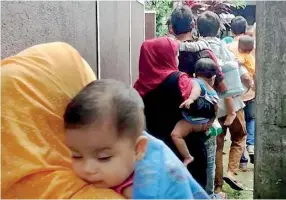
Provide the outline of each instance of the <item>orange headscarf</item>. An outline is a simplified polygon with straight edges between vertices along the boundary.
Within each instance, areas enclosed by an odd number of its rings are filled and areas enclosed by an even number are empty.
[[[2,109],[1,115],[2,125],[1,133],[2,167],[2,176],[1,180],[2,198],[27,198],[31,199],[60,198],[101,198],[122,198],[118,194],[111,190],[107,189],[97,189],[81,180],[74,174],[71,168],[71,161],[69,151],[64,142],[64,135],[63,116],[67,103],[86,85],[95,79],[95,76],[88,64],[85,62],[76,50],[67,44],[63,43],[49,43],[31,47],[16,55],[3,60],[1,63]]]

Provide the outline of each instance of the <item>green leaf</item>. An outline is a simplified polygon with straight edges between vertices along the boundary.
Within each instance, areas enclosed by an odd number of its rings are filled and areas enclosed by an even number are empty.
[[[145,1],[145,9],[148,10],[156,11],[156,36],[162,36],[167,34],[168,32],[168,27],[166,26],[166,22],[172,11],[173,7],[173,1],[171,0],[149,0]]]

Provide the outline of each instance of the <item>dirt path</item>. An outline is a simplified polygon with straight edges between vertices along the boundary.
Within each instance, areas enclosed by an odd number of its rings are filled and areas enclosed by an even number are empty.
[[[254,165],[250,163],[248,163],[248,171],[246,172],[239,172],[237,176],[236,177],[238,181],[242,183],[245,187],[245,190],[241,191],[237,191],[233,190],[226,184],[224,185],[224,189],[228,196],[228,199],[253,199],[253,175]],[[225,142],[224,151],[225,153],[223,162],[225,171],[227,170],[228,160],[230,145],[231,144],[230,141],[229,134],[227,137],[227,141]]]

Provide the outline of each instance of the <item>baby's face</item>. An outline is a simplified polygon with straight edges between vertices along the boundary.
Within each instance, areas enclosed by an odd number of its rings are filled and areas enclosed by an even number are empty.
[[[135,158],[135,151],[136,141],[132,138],[122,136],[118,136],[115,126],[110,120],[105,120],[105,122],[96,122],[89,127],[86,127],[81,129],[67,130],[66,139],[67,146],[70,148],[72,155],[72,165],[73,169],[78,176],[84,180],[92,184],[96,187],[110,188],[119,185],[127,179],[134,170]]]

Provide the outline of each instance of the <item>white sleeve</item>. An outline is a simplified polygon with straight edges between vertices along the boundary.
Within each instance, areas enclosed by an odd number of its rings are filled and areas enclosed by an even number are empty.
[[[202,51],[200,50],[208,49],[209,47],[207,42],[202,40],[200,40],[196,42],[186,42],[180,43],[180,51],[195,52]]]
[[[239,69],[240,76],[244,75],[242,74],[248,73],[247,69],[243,66],[240,66]]]

